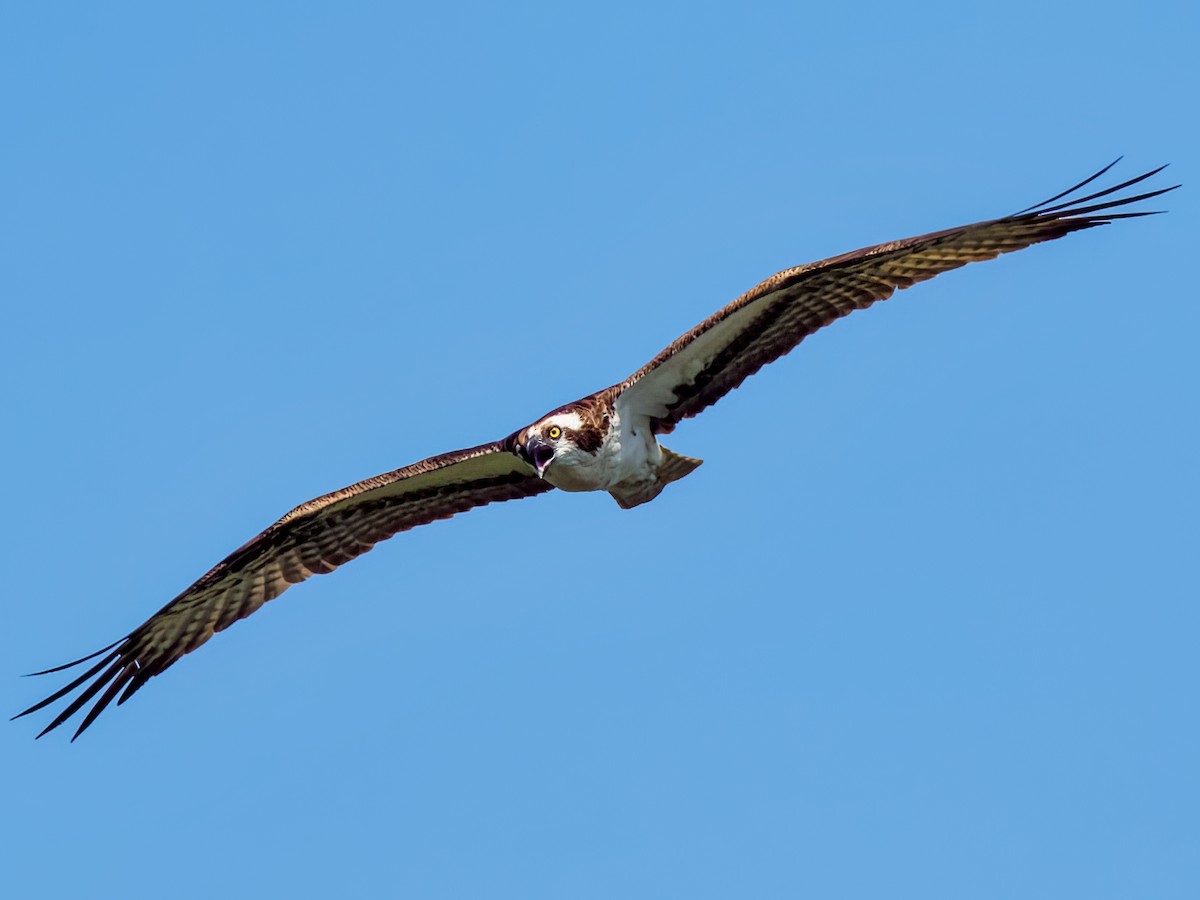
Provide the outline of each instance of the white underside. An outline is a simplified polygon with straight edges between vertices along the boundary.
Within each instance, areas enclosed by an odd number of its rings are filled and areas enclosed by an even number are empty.
[[[604,442],[595,455],[565,447],[559,448],[554,460],[546,469],[544,477],[552,484],[565,491],[637,491],[643,486],[657,483],[657,468],[662,460],[662,454],[647,420],[631,427],[615,412],[610,421],[610,428]]]

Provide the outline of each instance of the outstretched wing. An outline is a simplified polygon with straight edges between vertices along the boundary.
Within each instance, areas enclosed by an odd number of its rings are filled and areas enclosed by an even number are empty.
[[[85,689],[37,736],[42,736],[69,719],[103,689],[72,738],[82,733],[119,693],[119,706],[147,681],[227,627],[314,574],[326,574],[397,533],[489,503],[532,496],[552,489],[530,466],[514,454],[504,441],[429,458],[410,466],[354,484],[301,505],[234,552],[127,636],[90,656],[36,674],[54,673],[99,657],[99,661],[70,684],[13,718],[37,711],[87,684]]]
[[[1009,216],[870,247],[780,272],[761,283],[673,342],[644,367],[610,390],[623,419],[647,419],[656,434],[669,433],[679,421],[702,412],[761,368],[791,351],[806,337],[843,316],[891,296],[893,292],[961,266],[1120,219],[1153,214],[1149,212],[1116,213],[1109,211],[1174,190],[1176,186],[1086,205],[1146,180],[1165,166],[1101,191],[1055,205],[1108,171],[1115,162],[1079,184],[1039,204]]]

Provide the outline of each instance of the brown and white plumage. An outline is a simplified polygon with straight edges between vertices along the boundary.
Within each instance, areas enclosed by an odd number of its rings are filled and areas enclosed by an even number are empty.
[[[873,246],[779,272],[748,291],[665,348],[654,359],[613,389],[626,405],[642,410],[652,421],[656,433],[669,433],[680,420],[697,415],[762,367],[791,351],[808,335],[850,313],[943,272],[1116,220],[1153,214],[1148,212],[1112,213],[1107,211],[1168,192],[1176,186],[1094,204],[1086,204],[1139,183],[1162,171],[1164,166],[1122,183],[1063,204],[1052,205],[1106,173],[1115,162],[1072,188],[1014,215]]]
[[[244,618],[294,585],[316,574],[326,574],[397,533],[489,503],[532,496],[553,488],[500,442],[434,457],[347,487],[302,504],[223,560],[124,639],[84,658],[36,674],[50,674],[99,657],[100,661],[70,684],[19,715],[38,710],[94,679],[43,731],[43,735],[71,717],[107,685],[78,728],[77,737],[115,697],[120,705],[149,679],[238,620]]]
[[[1171,187],[1093,203],[1154,176],[1162,168],[1069,202],[1058,202],[1106,173],[1111,165],[1065,192],[1014,215],[870,247],[781,272],[767,279],[677,339],[627,380],[556,410],[500,441],[434,457],[302,504],[233,553],[123,639],[84,658],[37,674],[47,674],[99,659],[76,680],[18,715],[31,713],[83,688],[38,736],[54,729],[95,699],[75,733],[77,738],[114,699],[122,704],[148,680],[228,626],[313,574],[325,574],[397,533],[489,503],[528,497],[553,489],[609,491],[624,509],[652,500],[666,484],[685,476],[701,463],[660,447],[655,438],[716,402],[760,368],[789,352],[810,334],[853,311],[948,270],[1119,219],[1152,213],[1111,211],[1167,192]]]

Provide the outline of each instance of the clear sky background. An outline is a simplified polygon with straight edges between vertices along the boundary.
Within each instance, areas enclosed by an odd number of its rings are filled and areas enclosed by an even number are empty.
[[[8,4],[0,17],[0,289],[6,495],[2,705],[11,715],[64,683],[16,676],[95,650],[134,627],[223,556],[300,501],[370,475],[509,433],[554,407],[622,379],[686,329],[773,271],[864,245],[1007,213],[1056,193],[1123,153],[1118,179],[1169,161],[1170,215],[1123,223],[948,274],[825,330],[668,440],[707,465],[649,505],[624,513],[605,495],[555,495],[493,507],[398,537],[336,573],[298,587],[188,657],[71,745],[67,729],[34,742],[48,714],[3,725],[0,893],[7,897],[452,897],[1193,898],[1200,895],[1200,772],[1197,359],[1198,15],[1195,3],[820,4],[287,4]]]

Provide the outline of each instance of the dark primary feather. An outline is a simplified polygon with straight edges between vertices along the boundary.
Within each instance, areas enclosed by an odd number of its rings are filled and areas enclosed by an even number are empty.
[[[311,575],[327,573],[397,533],[489,503],[532,496],[552,489],[502,441],[434,457],[395,471],[366,480],[302,504],[226,558],[126,637],[82,659],[35,674],[49,674],[101,657],[98,662],[66,686],[13,718],[33,713],[88,684],[39,734],[38,738],[67,721],[103,690],[76,730],[73,740],[115,699],[121,705],[147,681],[219,632]]]
[[[323,496],[298,507],[232,554],[127,636],[92,655],[38,674],[48,674],[98,659],[71,683],[18,715],[33,713],[83,688],[38,736],[53,730],[94,700],[75,733],[77,738],[114,699],[122,704],[148,680],[228,626],[310,575],[329,572],[398,532],[492,502],[531,496],[553,488],[513,453],[515,435],[504,441],[435,457]],[[777,273],[676,340],[630,378],[575,405],[582,411],[606,416],[611,403],[650,419],[655,433],[669,432],[680,420],[698,414],[763,366],[792,350],[806,336],[849,313],[942,272],[1119,219],[1152,214],[1113,210],[1166,193],[1171,187],[1086,205],[1151,178],[1160,168],[1098,192],[1054,205],[1107,173],[1111,165],[1071,188],[1014,215],[871,247]]]
[[[750,290],[669,345],[652,361],[611,390],[621,406],[649,417],[656,433],[669,433],[680,420],[699,414],[764,366],[791,351],[807,336],[851,312],[892,296],[893,292],[961,266],[1117,220],[1155,214],[1149,211],[1117,213],[1112,210],[1167,193],[1178,185],[1094,204],[1085,204],[1140,183],[1159,173],[1164,166],[1106,189],[1057,205],[1051,205],[1101,177],[1115,162],[1071,188],[1017,214],[870,247],[780,272]]]

